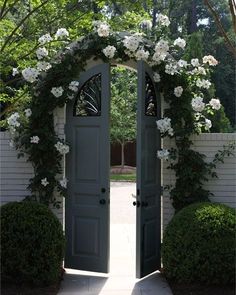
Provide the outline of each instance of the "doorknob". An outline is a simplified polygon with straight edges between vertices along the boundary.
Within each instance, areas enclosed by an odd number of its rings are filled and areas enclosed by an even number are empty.
[[[101,188],[101,192],[104,193],[106,192],[106,189],[105,188]]]
[[[100,199],[99,203],[102,205],[105,205],[106,204],[106,200],[104,199]]]
[[[140,202],[138,201],[136,202],[135,200],[133,203],[133,207],[134,206],[140,207]]]

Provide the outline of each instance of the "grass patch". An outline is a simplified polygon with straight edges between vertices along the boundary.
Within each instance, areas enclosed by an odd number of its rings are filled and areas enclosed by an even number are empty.
[[[110,176],[110,180],[113,181],[120,181],[135,182],[136,180],[136,174],[111,174]]]

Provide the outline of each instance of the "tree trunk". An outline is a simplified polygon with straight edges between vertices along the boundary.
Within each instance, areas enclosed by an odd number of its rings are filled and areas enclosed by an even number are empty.
[[[155,28],[157,20],[157,0],[153,0],[153,16],[152,23],[152,27]]]
[[[192,0],[190,10],[189,8],[188,15],[188,24],[187,31],[188,29],[188,34],[191,34],[197,31],[197,11],[196,0]]]
[[[125,155],[124,150],[125,146],[125,142],[122,142],[121,145],[121,169],[124,169],[125,163]]]

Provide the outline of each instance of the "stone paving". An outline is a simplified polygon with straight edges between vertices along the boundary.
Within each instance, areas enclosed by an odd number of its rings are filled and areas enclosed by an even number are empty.
[[[171,295],[172,293],[165,279],[161,276],[159,272],[156,272],[140,280],[135,278],[135,208],[132,204],[134,199],[133,195],[135,195],[136,187],[135,183],[111,183],[111,201],[110,205],[111,215],[111,248],[110,273],[106,275],[99,273],[80,271],[70,269],[66,269],[66,273],[59,292],[58,295]]]

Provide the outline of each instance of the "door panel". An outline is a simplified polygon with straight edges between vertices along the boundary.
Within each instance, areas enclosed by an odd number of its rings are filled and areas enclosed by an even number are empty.
[[[153,80],[153,73],[146,63],[139,61],[138,64],[138,101],[137,124],[137,201],[140,202],[136,209],[136,259],[136,277],[141,278],[160,268],[160,245],[161,241],[160,236],[161,223],[160,212],[161,184],[161,171],[160,162],[156,156],[157,150],[160,149],[160,135],[156,127],[156,121],[160,116],[160,97],[157,91],[156,86]]]
[[[77,97],[67,105],[66,116],[66,138],[70,145],[71,150],[66,159],[66,173],[68,180],[68,196],[65,201],[65,226],[67,243],[66,248],[65,267],[89,271],[108,272],[109,248],[109,173],[110,167],[109,122],[110,84],[110,68],[108,64],[101,64],[87,71],[81,75],[79,80],[80,86]]]

